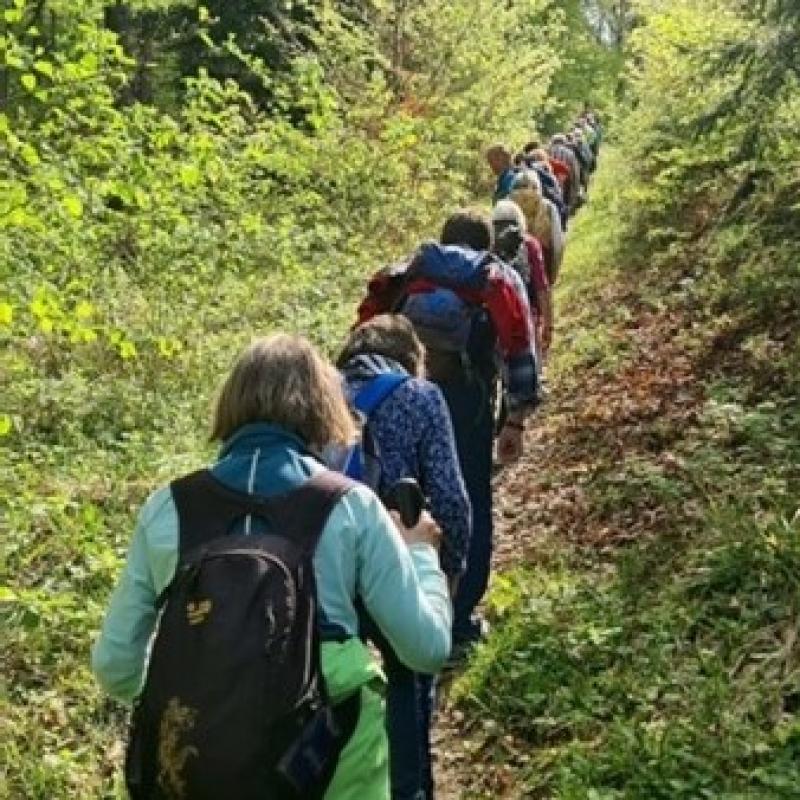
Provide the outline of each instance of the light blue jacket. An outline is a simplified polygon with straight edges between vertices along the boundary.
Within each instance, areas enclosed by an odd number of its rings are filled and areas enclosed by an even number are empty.
[[[358,596],[399,657],[414,671],[434,673],[440,669],[450,652],[451,607],[447,586],[434,548],[423,543],[407,547],[378,498],[368,488],[359,486],[348,492],[334,507],[321,537],[314,559],[322,627],[346,636],[357,636],[358,622],[354,601]],[[103,687],[115,698],[130,701],[140,693],[144,678],[148,647],[157,621],[156,600],[174,577],[178,554],[178,516],[169,486],[157,490],[142,507],[120,580],[114,592],[99,637],[92,651],[92,668]],[[258,424],[243,427],[225,444],[212,471],[221,482],[240,491],[269,496],[298,486],[323,467],[297,437],[274,425]]]

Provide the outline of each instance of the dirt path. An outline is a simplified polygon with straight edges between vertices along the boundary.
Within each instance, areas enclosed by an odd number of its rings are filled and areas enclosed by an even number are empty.
[[[693,364],[680,337],[686,321],[675,312],[654,313],[638,306],[635,297],[616,297],[616,302],[625,302],[633,311],[629,321],[614,331],[621,352],[610,370],[599,364],[584,364],[569,375],[553,376],[553,388],[546,407],[539,412],[527,435],[525,457],[497,477],[495,499],[496,546],[493,564],[495,575],[520,564],[547,561],[554,537],[583,546],[605,548],[658,529],[664,511],[644,494],[610,507],[598,505],[593,488],[597,481],[613,482],[626,459],[645,457],[667,471],[680,468],[669,448],[696,420],[700,396]],[[444,701],[433,740],[439,800],[466,800],[470,798],[517,798],[510,769],[491,766],[483,760],[474,726]]]

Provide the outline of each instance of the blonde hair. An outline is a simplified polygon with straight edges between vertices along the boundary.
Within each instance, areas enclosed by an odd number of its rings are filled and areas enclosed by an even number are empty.
[[[297,435],[312,447],[321,448],[331,444],[347,444],[354,440],[356,430],[343,393],[339,375],[332,365],[319,354],[305,337],[277,334],[254,340],[240,355],[219,393],[212,431],[212,439],[225,441],[242,426],[252,423],[263,422],[276,424]]]
[[[381,314],[364,323],[351,332],[337,361],[339,368],[344,367],[348,361],[359,355],[371,354],[383,356],[397,362],[412,376],[421,377],[424,371],[425,353],[424,346],[416,334],[410,321],[402,315],[392,314]]]
[[[540,240],[544,248],[548,250],[552,247],[553,239],[553,226],[547,202],[543,198],[539,176],[534,171],[526,171],[519,178],[508,198],[516,203],[521,209],[526,219],[528,232]]]

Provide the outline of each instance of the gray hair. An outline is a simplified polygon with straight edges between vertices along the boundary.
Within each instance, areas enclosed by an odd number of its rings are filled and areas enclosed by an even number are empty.
[[[495,206],[492,213],[492,221],[495,226],[501,223],[509,223],[517,227],[521,233],[525,233],[527,228],[526,220],[523,212],[519,205],[512,200],[505,199],[499,201]]]

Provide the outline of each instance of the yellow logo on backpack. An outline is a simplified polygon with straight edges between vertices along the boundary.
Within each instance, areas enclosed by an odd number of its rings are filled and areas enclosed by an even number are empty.
[[[205,621],[212,608],[212,601],[208,599],[196,602],[192,601],[187,603],[187,616],[189,624],[193,626],[201,624]]]

